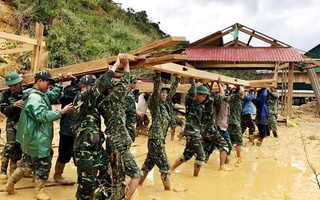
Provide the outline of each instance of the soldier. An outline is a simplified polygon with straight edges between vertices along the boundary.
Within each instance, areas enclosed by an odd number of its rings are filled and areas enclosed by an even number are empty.
[[[191,159],[193,155],[196,155],[194,167],[194,171],[193,175],[197,177],[199,173],[201,167],[204,163],[205,159],[205,154],[202,146],[201,137],[201,119],[203,114],[204,106],[203,104],[205,100],[210,93],[205,85],[200,85],[196,89],[194,79],[186,97],[185,106],[186,104],[186,122],[184,131],[183,135],[186,137],[186,146],[184,150],[183,155],[177,159],[171,168],[172,171],[182,164],[182,163],[187,161]]]
[[[278,137],[277,132],[277,119],[278,115],[279,103],[278,101],[279,95],[277,92],[277,88],[276,86],[271,88],[271,91],[268,92],[267,106],[268,108],[268,124],[269,128],[268,135],[270,135],[270,129],[272,132],[274,137]]]
[[[150,94],[148,93],[141,93],[138,98],[137,109],[137,119],[136,130],[137,136],[140,134],[147,135],[148,127],[148,123],[149,125],[150,121],[147,114],[147,107]]]
[[[115,74],[116,69],[120,66],[120,63],[123,58],[123,54],[119,54],[115,64],[111,67],[107,73],[102,75],[95,82],[95,78],[91,75],[85,75],[80,79],[81,87],[81,92],[77,94],[74,100],[74,115],[76,122],[74,127],[75,131],[75,138],[73,146],[75,165],[77,166],[78,182],[78,186],[76,194],[77,199],[94,199],[94,191],[96,188],[97,174],[105,153],[102,144],[104,141],[104,136],[101,130],[101,123],[97,105],[97,101],[100,96],[107,91],[107,88]]]
[[[267,89],[265,88],[261,88],[257,93],[257,98],[255,99],[255,103],[257,111],[255,122],[258,128],[259,134],[258,142],[257,144],[259,147],[262,143],[263,139],[267,136],[268,130],[268,108],[266,104],[267,102]]]
[[[142,167],[143,172],[143,176],[141,179],[139,184],[142,185],[148,173],[152,170],[155,165],[157,165],[161,174],[161,179],[163,183],[165,190],[170,190],[170,166],[167,155],[165,149],[165,141],[168,129],[168,126],[171,118],[170,113],[170,106],[171,102],[167,102],[167,98],[171,100],[177,89],[179,78],[177,77],[172,84],[171,88],[165,87],[161,87],[161,76],[159,72],[156,72],[154,83],[154,88],[152,96],[148,105],[151,113],[152,119],[152,123],[149,130],[148,137],[148,153],[146,158]]]
[[[21,85],[22,77],[15,72],[8,72],[5,77],[4,85],[6,85],[10,88],[5,90],[0,94],[0,106],[1,112],[5,115],[7,119],[6,124],[6,135],[7,141],[5,145],[2,153],[1,162],[1,169],[0,180],[7,180],[8,176],[7,175],[7,170],[10,159],[10,174],[15,170],[17,161],[20,160],[22,153],[20,146],[20,144],[16,142],[16,131],[17,125],[19,118],[24,102],[22,99],[23,92],[26,88]]]
[[[73,108],[70,104],[59,111],[59,110],[52,111],[51,102],[57,99],[61,92],[62,88],[61,84],[56,83],[54,89],[47,91],[56,82],[48,71],[41,71],[36,73],[34,78],[35,82],[34,87],[27,91],[23,98],[25,102],[21,112],[18,124],[17,136],[16,140],[20,143],[22,151],[24,153],[22,162],[13,173],[3,189],[10,194],[14,194],[14,185],[22,178],[23,174],[29,171],[34,165],[35,169],[35,198],[43,200],[50,199],[48,195],[43,192],[45,182],[48,178],[51,167],[52,153],[51,144],[52,146],[53,132],[53,121],[60,119],[62,115],[71,112]],[[60,80],[62,77],[60,74]]]
[[[242,100],[244,93],[244,88],[241,86],[237,86],[239,87],[234,88],[234,90],[230,96],[230,102],[229,100],[230,110],[230,114],[228,117],[228,126],[227,130],[229,133],[232,144],[236,144],[236,151],[238,159],[237,164],[241,163],[242,154],[242,149],[243,143],[241,125],[241,118],[242,104]]]
[[[220,78],[219,78],[217,83],[219,88],[219,93],[213,96],[214,95],[209,95],[207,99],[205,100],[204,105],[204,109],[201,122],[202,122],[201,129],[201,133],[203,140],[202,144],[205,152],[206,156],[208,156],[212,153],[211,146],[213,145],[219,149],[220,153],[220,165],[218,169],[218,170],[222,170],[226,171],[230,170],[225,167],[225,162],[227,157],[227,153],[229,150],[228,144],[220,134],[217,129],[217,126],[215,120],[216,116],[216,112],[215,108],[222,100],[225,94],[225,93],[220,82]]]
[[[130,151],[130,147],[132,143],[132,140],[130,136],[126,127],[126,120],[124,104],[124,99],[129,91],[130,90],[129,83],[130,69],[128,60],[125,56],[121,63],[124,65],[124,70],[123,75],[120,80],[117,84],[114,82],[107,87],[108,95],[103,99],[99,105],[99,110],[105,121],[105,125],[106,127],[105,131],[106,137],[106,148],[108,156],[115,152],[119,152],[123,161],[125,170],[125,174],[131,178],[130,182],[127,187],[125,196],[124,200],[130,200],[138,185],[140,179],[142,175],[141,171],[136,162],[133,155]]]
[[[58,157],[55,166],[55,172],[53,178],[55,180],[59,183],[66,184],[73,184],[75,181],[70,181],[63,178],[62,174],[65,168],[65,164],[68,163],[73,155],[73,145],[75,133],[73,127],[75,123],[74,116],[71,112],[70,114],[65,114],[61,116],[60,123],[59,140]],[[59,100],[61,104],[61,108],[62,108],[71,103],[72,103],[75,97],[80,91],[79,80],[70,73],[68,73],[67,78],[72,80],[70,85],[66,86],[64,89],[63,94]]]
[[[125,111],[126,117],[126,127],[133,142],[135,141],[136,133],[136,119],[137,121],[136,113],[135,98],[134,94],[132,90],[134,90],[136,86],[137,80],[136,76],[132,75],[130,77],[130,90],[124,100]]]

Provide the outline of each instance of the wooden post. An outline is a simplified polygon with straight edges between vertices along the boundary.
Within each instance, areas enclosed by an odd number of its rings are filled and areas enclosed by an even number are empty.
[[[292,114],[292,109],[293,93],[293,88],[294,72],[294,63],[292,62],[289,63],[288,81],[288,90],[287,97],[288,95],[287,102],[287,122],[290,118],[291,120]]]
[[[34,46],[33,51],[33,57],[31,67],[31,72],[34,73],[38,72],[39,71],[40,59],[40,55],[42,48],[42,43],[44,27],[41,23],[36,23],[36,27],[35,38],[37,41],[37,45]]]

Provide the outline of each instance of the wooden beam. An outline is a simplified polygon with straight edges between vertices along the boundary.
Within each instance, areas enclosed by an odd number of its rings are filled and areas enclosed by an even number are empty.
[[[287,102],[287,122],[290,118],[291,120],[292,114],[292,109],[293,93],[293,86],[294,74],[293,69],[294,71],[294,63],[290,62],[292,63],[289,63],[288,81],[288,88],[287,97],[288,95]]]
[[[250,85],[249,84],[250,88],[263,88],[272,87],[277,85],[277,80],[273,79],[268,79],[264,80],[253,80],[249,81]]]
[[[153,88],[154,84],[151,82],[137,82],[136,87],[135,89],[139,90],[141,92],[153,92]],[[191,86],[191,84],[179,84],[177,89],[177,93],[181,93],[186,94]],[[172,85],[169,84],[163,84],[169,87]]]
[[[285,69],[289,67],[289,63],[284,63],[280,65],[279,66],[277,69],[277,70],[281,70]]]
[[[212,73],[195,69],[191,68],[185,66],[172,63],[168,63],[159,65],[151,66],[146,67],[152,70],[157,70],[173,74],[179,74],[184,77],[193,77],[197,79],[201,79],[209,81],[217,81],[219,76],[221,78],[221,82],[229,84],[249,86],[249,82],[244,80],[239,79],[225,76]]]
[[[4,32],[0,31],[0,38],[21,42],[33,45],[37,45],[38,44],[36,39],[34,39],[27,37],[17,35]],[[45,47],[45,42],[41,42],[41,46]]]
[[[265,42],[270,44],[271,45],[275,46],[279,46],[279,47],[283,45],[278,44],[278,43],[264,37],[260,35],[259,35],[255,32],[251,32],[247,30],[242,27],[239,27],[239,31],[241,31],[249,35],[259,39]]]
[[[154,57],[148,58],[145,60],[136,62],[131,64],[131,67],[132,69],[146,67],[155,65],[160,64],[174,62],[182,61],[186,61],[187,59],[187,55],[185,54],[169,54],[171,55],[167,55],[159,57]]]
[[[128,53],[131,54],[137,55],[150,52],[159,49],[161,49],[172,46],[176,44],[178,44],[186,41],[186,39],[185,37],[173,36],[171,37],[169,37],[162,40],[157,41],[139,48],[134,50],[129,51]]]
[[[12,54],[24,52],[31,51],[33,50],[33,46],[31,45],[27,45],[20,47],[11,49],[1,50],[0,51],[0,55],[7,54]]]
[[[41,43],[43,38],[44,26],[40,23],[36,23],[36,31],[35,35],[37,42],[33,49],[33,57],[31,65],[31,72],[35,73],[39,71],[40,60],[40,56],[42,49]]]

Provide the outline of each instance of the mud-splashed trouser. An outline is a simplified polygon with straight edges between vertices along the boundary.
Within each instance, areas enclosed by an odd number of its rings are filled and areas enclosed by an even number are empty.
[[[23,169],[21,170],[25,173],[23,174],[30,174],[34,169],[35,173],[36,179],[39,179],[45,181],[48,179],[52,163],[52,158],[53,154],[47,157],[41,158],[32,157],[26,154],[23,154],[22,161],[18,164],[18,168]],[[20,179],[22,177],[13,177],[13,183],[17,183]]]
[[[10,158],[15,164],[18,160],[20,160],[22,155],[22,151],[20,145],[20,144],[15,141],[16,137],[16,130],[14,127],[14,122],[7,122],[6,125],[6,136],[7,142],[4,147],[2,154],[1,163],[1,173],[2,173],[6,174]]]
[[[224,150],[227,152],[229,152],[229,148],[227,143],[217,130],[212,130],[211,128],[207,130],[202,134],[202,144],[206,155],[210,155],[213,151],[215,147],[220,151],[220,152]]]
[[[237,124],[228,124],[228,126],[227,131],[229,132],[231,141],[232,144],[243,145],[243,141],[242,137],[241,126]]]
[[[71,158],[72,156],[73,158],[73,149],[74,137],[62,134],[60,134],[59,141],[58,155],[58,159],[57,160],[61,163],[65,164],[69,162]]]
[[[74,152],[75,162],[75,164],[77,167],[78,182],[78,186],[76,194],[76,198],[79,199],[91,199],[95,189],[96,189],[97,174],[102,160],[102,152],[100,149],[99,151],[91,149],[79,149]]]
[[[269,114],[268,117],[268,122],[269,130],[270,130],[274,133],[272,134],[277,134],[277,114]]]
[[[241,118],[241,122],[242,134],[243,134],[248,126],[249,129],[249,135],[252,135],[255,131],[255,126],[253,120],[251,116],[251,114],[244,114],[246,115],[242,115]]]
[[[148,142],[148,153],[145,161],[142,167],[142,170],[150,172],[156,164],[159,169],[159,171],[164,174],[170,174],[170,164],[169,164],[167,155],[165,149],[165,143],[163,139],[149,139]]]
[[[195,155],[195,164],[202,165],[204,165],[205,157],[205,152],[204,152],[202,144],[201,139],[200,137],[189,136],[185,136],[186,138],[186,146],[184,150],[183,154],[180,158],[185,162],[189,160]]]

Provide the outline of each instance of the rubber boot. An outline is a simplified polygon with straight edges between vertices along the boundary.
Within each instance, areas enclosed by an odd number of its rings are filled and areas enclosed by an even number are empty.
[[[63,185],[68,185],[76,183],[71,181],[70,181],[63,178],[62,175],[63,172],[65,167],[65,164],[62,163],[57,160],[55,167],[55,172],[53,178],[56,182],[61,183]]]
[[[168,174],[161,173],[161,179],[163,183],[165,191],[166,190],[171,190],[170,185],[170,175]]]
[[[198,177],[200,169],[201,169],[201,165],[195,164],[194,165],[194,172],[193,176]]]
[[[4,188],[4,191],[8,193],[9,194],[14,194],[15,192],[14,188],[14,184],[18,182],[23,176],[23,171],[20,167],[16,169],[12,174],[10,178],[7,182]]]
[[[0,180],[6,180],[8,179],[7,170],[9,162],[9,159],[7,157],[3,156],[1,158],[1,167]]]
[[[40,179],[36,179],[35,184],[35,198],[39,200],[49,200],[51,199],[48,195],[43,192],[43,190],[45,186],[45,181]]]
[[[126,189],[125,196],[124,200],[131,200],[132,197],[140,181],[140,176],[139,178],[135,178],[131,179],[130,183],[129,184]]]
[[[139,183],[139,185],[142,185],[146,178],[148,174],[148,171],[144,170],[143,171],[143,175],[140,180]]]

